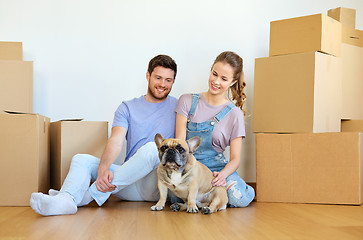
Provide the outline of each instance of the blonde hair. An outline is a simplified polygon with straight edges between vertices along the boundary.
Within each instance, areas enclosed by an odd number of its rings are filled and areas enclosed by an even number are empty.
[[[233,81],[237,81],[228,89],[228,99],[233,102],[236,106],[240,108],[243,112],[245,115],[245,109],[244,111],[243,106],[246,100],[246,95],[244,92],[246,86],[246,82],[244,81],[243,64],[243,59],[237,54],[233,52],[229,51],[225,51],[218,55],[214,62],[212,68],[217,62],[221,62],[229,64],[234,70],[234,72]]]

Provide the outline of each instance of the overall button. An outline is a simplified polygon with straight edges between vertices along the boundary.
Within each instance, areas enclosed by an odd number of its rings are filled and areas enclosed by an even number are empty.
[[[211,125],[214,125],[216,123],[214,122],[212,120]]]

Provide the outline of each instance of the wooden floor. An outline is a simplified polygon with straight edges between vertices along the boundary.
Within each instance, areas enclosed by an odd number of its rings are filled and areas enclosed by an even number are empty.
[[[168,208],[160,212],[154,212],[149,210],[153,203],[149,202],[122,202],[112,198],[103,207],[97,207],[93,202],[90,206],[79,208],[77,215],[46,217],[38,215],[29,207],[0,207],[0,239],[85,239],[166,239],[170,240],[179,239],[247,239],[251,240],[262,239],[337,239],[341,240],[354,239],[363,240],[363,206],[350,206],[303,204],[260,203],[254,202],[247,208],[231,208],[211,215],[189,214],[185,212],[173,212]]]

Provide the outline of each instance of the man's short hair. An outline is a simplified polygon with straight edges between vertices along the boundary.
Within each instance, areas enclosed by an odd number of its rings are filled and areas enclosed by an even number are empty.
[[[148,71],[150,75],[156,67],[160,66],[166,68],[168,68],[174,71],[174,79],[175,79],[177,71],[177,65],[173,59],[169,56],[165,55],[158,55],[156,56],[150,60],[148,67]]]

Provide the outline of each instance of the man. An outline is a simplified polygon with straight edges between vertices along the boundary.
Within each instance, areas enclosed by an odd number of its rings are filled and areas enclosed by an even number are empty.
[[[50,189],[49,194],[35,193],[31,195],[30,204],[34,211],[45,216],[54,215],[73,214],[77,213],[77,206],[84,206],[95,200],[100,207],[112,193],[120,199],[142,201],[158,201],[156,169],[159,163],[158,152],[155,143],[153,143],[155,134],[159,133],[167,137],[174,137],[175,127],[175,109],[177,102],[176,98],[168,96],[174,83],[177,71],[177,66],[173,59],[165,55],[159,55],[150,60],[146,76],[148,83],[148,89],[146,95],[122,103],[116,110],[110,138],[108,140],[101,159],[87,154],[78,154],[73,157],[69,172],[60,191]],[[127,142],[127,151],[125,161],[121,166],[113,164],[121,151],[126,136]],[[90,186],[91,180],[95,182]]]

